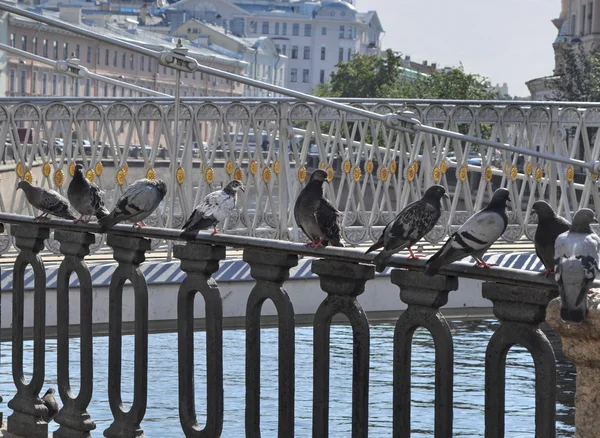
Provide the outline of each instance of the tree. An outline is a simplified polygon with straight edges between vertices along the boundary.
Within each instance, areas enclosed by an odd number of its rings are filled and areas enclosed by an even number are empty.
[[[593,49],[589,52],[585,51],[580,43],[575,46],[571,45],[563,45],[556,50],[560,60],[561,74],[556,77],[549,80],[548,86],[555,90],[555,94],[556,100],[564,101],[587,102],[598,102],[600,99],[600,49]]]

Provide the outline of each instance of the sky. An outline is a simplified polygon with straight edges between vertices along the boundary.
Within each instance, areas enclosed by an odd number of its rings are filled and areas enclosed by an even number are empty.
[[[362,13],[373,9],[377,12],[385,33],[382,40],[382,50],[390,48],[405,55],[410,55],[413,61],[437,62],[439,66],[457,66],[462,63],[466,72],[479,74],[489,79],[492,84],[507,82],[511,96],[529,97],[525,82],[533,78],[552,75],[554,64],[553,42],[558,32],[551,20],[560,14],[560,0],[355,0],[356,9]]]

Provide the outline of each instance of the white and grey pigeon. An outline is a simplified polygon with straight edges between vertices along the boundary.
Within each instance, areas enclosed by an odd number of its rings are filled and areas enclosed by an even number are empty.
[[[540,275],[548,276],[554,273],[555,258],[554,251],[556,238],[561,234],[569,230],[571,225],[569,221],[557,215],[550,205],[545,200],[538,200],[532,205],[532,210],[536,212],[538,217],[538,224],[534,240],[534,244],[537,256],[543,264],[546,269]]]
[[[585,208],[576,212],[570,230],[558,236],[555,245],[555,279],[558,285],[561,302],[561,318],[566,322],[572,322],[581,323],[587,314],[587,296],[590,286],[593,282],[598,272],[598,260],[600,256],[600,237],[591,229],[590,224],[597,221],[592,210]]]
[[[119,199],[110,214],[99,220],[102,233],[117,223],[126,221],[131,222],[138,226],[145,226],[143,220],[150,216],[163,199],[167,191],[166,183],[161,180],[140,179],[136,181],[128,187]]]
[[[83,174],[83,166],[80,164],[76,164],[73,178],[70,183],[67,190],[67,196],[72,206],[81,216],[74,222],[89,222],[94,214],[98,220],[110,214],[105,206],[102,197],[104,193],[99,188],[97,185],[89,181]]]
[[[504,232],[508,223],[508,219],[506,211],[506,203],[510,200],[509,191],[504,188],[499,188],[494,193],[488,206],[471,216],[445,243],[432,257],[427,260],[425,274],[429,276],[435,275],[441,267],[470,255],[476,260],[476,266],[489,267],[494,266],[485,262],[482,257],[489,248]]]
[[[234,179],[227,184],[223,189],[212,192],[205,196],[203,200],[194,210],[182,228],[184,230],[181,235],[185,239],[190,240],[194,238],[199,230],[206,229],[213,226],[213,235],[218,233],[216,225],[231,215],[235,209],[238,190],[245,190],[241,182]]]
[[[59,193],[53,190],[35,186],[24,180],[18,183],[17,190],[22,189],[29,203],[34,207],[43,213],[35,219],[46,217],[51,214],[58,217],[66,219],[75,220],[75,218],[70,209],[69,202]]]
[[[41,398],[42,402],[46,407],[48,411],[42,418],[47,424],[55,417],[59,410],[59,406],[54,396],[55,392],[54,388],[51,388],[46,391],[45,395]]]
[[[294,207],[294,216],[297,224],[310,240],[307,244],[316,248],[320,246],[326,246],[330,243],[335,246],[342,247],[344,246],[340,239],[341,230],[340,225],[341,214],[329,200],[324,197],[323,190],[323,184],[327,179],[327,174],[324,170],[318,169],[312,173],[309,181],[299,194]]]
[[[401,211],[394,220],[389,223],[384,229],[378,241],[369,248],[365,253],[371,252],[379,248],[384,249],[373,259],[377,266],[376,268],[378,272],[383,272],[387,263],[393,254],[401,250],[408,248],[410,254],[409,258],[420,258],[412,252],[411,247],[431,231],[441,216],[441,201],[442,197],[449,198],[445,188],[439,185],[434,185],[428,188],[421,199],[410,204]]]

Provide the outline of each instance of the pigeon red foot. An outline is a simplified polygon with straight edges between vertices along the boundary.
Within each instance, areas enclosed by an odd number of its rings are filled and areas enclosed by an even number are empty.
[[[554,274],[554,273],[553,269],[546,269],[538,274],[541,276],[548,277],[550,277],[549,276]]]
[[[496,264],[492,264],[488,263],[483,260],[477,260],[475,265],[473,266],[480,267],[489,268],[494,266],[498,266]]]

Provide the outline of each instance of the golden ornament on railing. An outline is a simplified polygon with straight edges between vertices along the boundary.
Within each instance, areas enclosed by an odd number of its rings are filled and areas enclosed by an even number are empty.
[[[592,172],[591,177],[593,181],[597,181],[599,176],[598,174],[593,173]]]
[[[185,178],[185,171],[183,168],[179,167],[176,171],[176,179],[179,184],[181,184],[184,182]]]
[[[257,171],[258,165],[257,161],[253,160],[250,163],[249,169],[251,173],[251,174],[255,175]]]
[[[353,170],[353,177],[354,181],[358,182],[360,180],[361,176],[361,171],[360,167],[355,167]]]
[[[436,166],[433,170],[432,173],[432,179],[437,182],[440,178],[441,177],[441,173],[440,168]]]
[[[518,170],[516,166],[512,166],[511,170],[510,171],[510,177],[513,181],[517,179],[518,174]]]
[[[350,161],[345,161],[343,165],[343,169],[346,174],[349,174],[351,170],[351,165]]]
[[[280,163],[279,161],[275,161],[273,165],[274,171],[276,175],[279,175],[280,171]]]
[[[69,165],[69,173],[71,177],[73,177],[75,172],[76,164],[77,163],[73,162]]]
[[[491,181],[493,176],[493,172],[491,167],[489,165],[485,170],[485,178],[487,181]]]
[[[26,171],[23,177],[23,180],[28,181],[26,182],[32,183],[33,179],[32,178],[32,174],[29,170],[27,171]]]
[[[64,183],[65,178],[64,173],[62,170],[57,170],[54,175],[54,181],[57,186],[62,186]]]
[[[413,181],[415,174],[414,167],[411,166],[407,168],[407,180],[409,181]]]
[[[23,163],[18,163],[15,170],[18,177],[22,178],[24,174],[24,167]]]
[[[270,182],[272,174],[270,168],[266,167],[264,167],[262,173],[262,178],[266,183]]]
[[[459,179],[464,182],[466,180],[468,172],[468,165],[465,164],[465,165],[460,168],[459,173]]]
[[[335,173],[333,168],[331,166],[326,169],[327,175],[327,180],[329,181],[333,180],[334,176]]]
[[[319,168],[322,170],[325,170],[326,166],[326,163],[323,161],[322,160],[319,164]]]
[[[366,164],[366,170],[368,174],[372,174],[372,173],[374,169],[374,164],[372,160],[368,160]]]
[[[414,169],[415,173],[417,173],[419,169],[419,163],[416,161],[415,160],[412,164],[412,166]]]
[[[234,172],[234,179],[240,181],[242,181],[243,177],[243,172],[241,168],[236,168]]]
[[[300,167],[298,170],[297,176],[299,181],[303,183],[306,178],[306,168],[304,167]]]
[[[228,175],[230,175],[233,173],[234,169],[234,163],[231,161],[227,161],[225,168]]]
[[[389,176],[389,172],[387,167],[385,166],[384,166],[379,169],[379,179],[383,181],[385,181],[387,180]]]
[[[121,170],[120,168],[116,175],[116,181],[119,185],[123,185],[125,183],[126,173],[125,169],[123,167]]]
[[[509,173],[510,165],[509,161],[508,163],[507,161],[504,166],[504,173],[507,174]]]
[[[442,161],[442,163],[440,165],[440,170],[442,174],[445,174],[447,170],[448,166],[447,162],[446,161]]]
[[[51,173],[51,166],[49,162],[45,162],[42,167],[42,171],[44,176],[48,178]]]
[[[530,161],[528,162],[527,162],[525,170],[526,170],[527,175],[531,176],[533,172],[533,165],[531,161]]]
[[[95,180],[95,176],[94,172],[90,169],[86,172],[86,177],[90,182],[94,182]]]
[[[129,169],[128,163],[125,163],[123,167],[123,170],[125,174],[125,177],[128,173],[128,169]]]
[[[156,178],[156,174],[154,169],[153,168],[149,168],[146,173],[146,178],[149,180],[153,180]]]
[[[538,166],[535,171],[535,177],[537,181],[541,181],[543,176],[543,172],[542,168]]]
[[[101,176],[103,172],[103,166],[101,162],[97,162],[95,165],[94,169],[97,176]]]
[[[204,163],[202,161],[200,169],[201,171],[201,173],[205,173],[206,167]]]
[[[212,168],[208,168],[205,173],[205,180],[211,185],[214,180],[214,172]]]
[[[566,171],[566,175],[567,181],[572,182],[574,178],[575,174],[574,168],[573,166],[569,166]]]
[[[397,170],[397,165],[396,161],[391,161],[389,167],[389,171],[391,174],[395,174]]]

